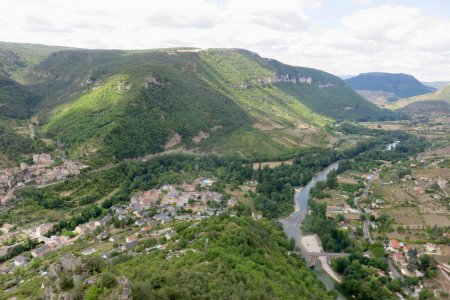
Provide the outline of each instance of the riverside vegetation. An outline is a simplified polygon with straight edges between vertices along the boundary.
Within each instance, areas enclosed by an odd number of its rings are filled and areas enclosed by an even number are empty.
[[[166,49],[142,51],[90,50],[0,43],[1,103],[5,108],[0,116],[0,159],[9,165],[32,164],[31,154],[50,153],[56,160],[50,165],[56,167],[68,158],[84,165],[79,175],[44,185],[23,184],[13,191],[13,200],[1,207],[0,220],[4,234],[0,238],[6,252],[0,270],[0,297],[24,299],[63,297],[70,299],[182,299],[243,298],[274,299],[334,299],[335,291],[327,292],[314,273],[307,268],[303,258],[294,254],[295,244],[286,238],[276,220],[293,211],[294,188],[305,184],[322,168],[338,160],[342,161],[337,173],[331,172],[328,180],[311,191],[311,213],[306,218],[303,230],[320,235],[326,251],[343,251],[354,252],[350,259],[364,267],[351,269],[348,261],[336,262],[353,277],[344,278],[343,290],[358,297],[361,292],[355,281],[366,289],[368,284],[362,276],[354,274],[369,266],[385,268],[381,258],[366,260],[361,254],[371,246],[352,239],[338,227],[338,219],[328,217],[318,200],[327,196],[328,189],[341,187],[336,177],[349,168],[369,169],[378,166],[380,160],[397,161],[422,151],[427,144],[424,140],[407,133],[364,128],[353,121],[395,120],[405,118],[402,114],[381,109],[361,98],[339,78],[319,70],[289,66],[242,49]],[[274,168],[252,166],[270,159],[290,162]],[[386,144],[400,141],[394,151],[384,151]],[[376,296],[391,296],[393,289],[382,289]],[[354,193],[361,187],[348,184],[345,189]],[[10,95],[16,95],[24,103],[13,103]],[[168,198],[185,204],[162,203]],[[180,195],[192,195],[184,201]],[[372,286],[380,287],[378,278]],[[139,203],[141,195],[146,202]]]

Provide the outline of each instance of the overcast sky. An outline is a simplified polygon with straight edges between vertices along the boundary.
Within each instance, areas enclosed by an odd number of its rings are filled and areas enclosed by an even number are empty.
[[[422,81],[450,80],[450,0],[401,0],[395,1],[373,0],[209,0],[59,0],[0,0],[0,41],[37,43],[92,48],[138,49],[183,46],[192,46],[205,48],[218,47],[229,47],[246,48],[266,57],[274,58],[289,64],[318,68],[339,75],[350,75],[371,71],[401,72],[413,74]]]

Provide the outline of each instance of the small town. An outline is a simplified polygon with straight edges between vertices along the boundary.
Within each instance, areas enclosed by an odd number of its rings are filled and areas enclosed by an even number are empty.
[[[189,220],[197,222],[214,215],[225,214],[234,215],[231,211],[239,203],[237,198],[233,196],[225,200],[222,194],[209,190],[217,179],[209,178],[198,178],[192,184],[172,185],[164,185],[160,188],[142,192],[132,195],[128,206],[112,206],[109,214],[99,219],[79,225],[72,231],[59,235],[52,234],[55,223],[45,223],[29,228],[21,228],[8,224],[2,224],[0,242],[4,246],[0,247],[0,256],[4,261],[0,270],[0,274],[10,274],[18,267],[26,267],[32,259],[44,257],[50,253],[66,246],[72,246],[78,242],[92,244],[84,249],[79,250],[81,255],[89,255],[100,251],[106,247],[111,250],[99,253],[104,259],[108,259],[115,253],[131,253],[135,255],[134,249],[140,245],[140,241],[150,238],[154,238],[163,241],[171,240],[175,233],[172,227],[173,222]],[[144,249],[147,252],[154,249],[165,249],[164,242]],[[46,276],[47,271],[43,270],[40,275]],[[45,163],[51,163],[47,159]]]
[[[35,185],[40,186],[64,180],[72,176],[79,175],[81,169],[88,167],[86,166],[80,165],[68,159],[63,158],[56,160],[52,159],[51,155],[46,153],[32,155],[32,164],[21,162],[19,167],[13,168],[0,169],[0,198],[2,203],[5,203],[13,198],[14,191],[27,185]]]
[[[319,0],[244,1],[229,0],[103,1],[20,0],[0,2],[0,124],[0,299],[11,300],[341,300],[450,300],[450,1],[362,0],[331,1]]]

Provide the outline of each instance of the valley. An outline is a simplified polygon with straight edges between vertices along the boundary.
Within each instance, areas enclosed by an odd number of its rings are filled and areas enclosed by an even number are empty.
[[[450,293],[449,270],[450,117],[437,101],[447,102],[445,87],[435,92],[408,75],[391,91],[358,93],[381,98],[373,103],[363,98],[351,88],[349,82],[317,69],[287,65],[243,49],[176,48],[147,50],[92,50],[25,44],[0,43],[0,260],[0,299],[200,299],[236,298],[253,299],[406,299]],[[386,95],[396,99],[384,101]]]

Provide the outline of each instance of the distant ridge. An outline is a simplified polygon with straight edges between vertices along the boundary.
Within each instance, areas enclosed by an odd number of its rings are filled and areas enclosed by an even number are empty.
[[[36,131],[39,136],[58,142],[71,158],[100,163],[138,157],[174,149],[186,149],[248,157],[260,156],[276,157],[306,146],[329,146],[325,126],[334,120],[350,120],[361,121],[394,119],[399,117],[398,113],[381,109],[359,96],[341,79],[331,74],[315,69],[287,65],[244,49],[207,49],[183,48],[136,50],[101,50],[71,49],[38,45],[0,43],[0,72],[4,72],[5,88],[10,86],[2,108],[11,111],[8,116],[20,112],[25,117],[35,116],[39,125]],[[13,101],[19,93],[29,93],[26,110],[19,111],[25,104]],[[6,88],[0,94],[6,94]]]
[[[397,73],[371,72],[369,73],[362,73],[355,77],[346,79],[347,84],[357,91],[377,91],[391,94],[391,98],[390,101],[394,101],[403,98],[426,94],[435,91],[435,89],[423,84],[413,76],[408,74]]]

